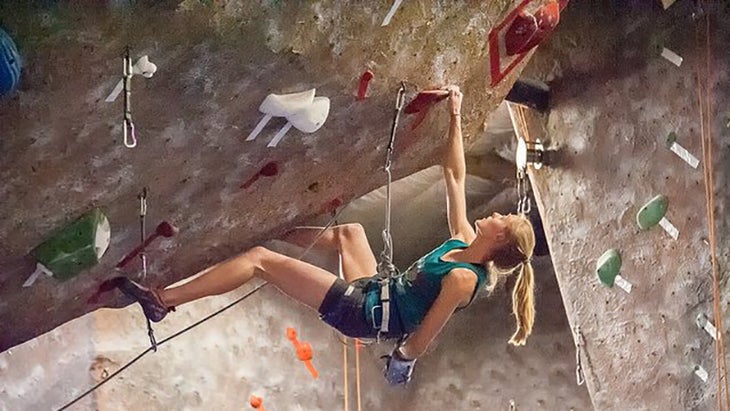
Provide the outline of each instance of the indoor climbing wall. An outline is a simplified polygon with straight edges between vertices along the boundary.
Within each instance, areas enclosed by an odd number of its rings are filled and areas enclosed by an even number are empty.
[[[501,63],[512,69],[498,82],[492,82],[485,63],[489,57],[488,35],[499,24],[501,34],[511,26],[503,24],[518,4],[538,7],[543,1],[499,1],[480,5],[423,1],[367,3],[336,1],[303,2],[187,1],[115,3],[113,8],[49,3],[38,11],[25,1],[4,1],[0,8],[0,23],[15,40],[23,57],[23,77],[18,89],[0,100],[0,199],[0,324],[7,324],[0,334],[0,352],[102,306],[121,305],[117,293],[96,294],[102,281],[122,274],[152,285],[168,285],[294,226],[328,213],[384,183],[380,173],[398,84],[408,79],[408,99],[419,89],[455,82],[473,93],[464,113],[467,137],[476,134],[508,90],[532,51],[519,49]],[[446,116],[435,111],[416,128],[411,117],[403,117],[394,177],[404,176],[435,163],[445,140]],[[146,238],[145,263],[139,257],[140,237]],[[14,308],[22,304],[34,308],[20,313]],[[75,239],[72,249],[62,248],[69,238]],[[142,214],[146,231],[139,233]]]
[[[534,56],[531,74],[552,79],[552,110],[547,117],[528,116],[530,138],[549,142],[555,164],[530,172],[568,316],[580,349],[582,369],[596,410],[716,410],[717,374],[714,339],[713,288],[703,167],[713,169],[719,265],[725,267],[728,258],[727,157],[728,62],[725,54],[727,10],[720,7],[699,10],[694,2],[679,2],[664,11],[657,2],[620,2],[590,9],[585,3],[570,10],[549,45]],[[712,131],[713,163],[703,163],[699,101],[711,104],[712,122],[703,132]],[[710,75],[707,71],[706,13],[710,13]],[[711,84],[711,94],[698,99],[698,85]],[[726,307],[726,282],[721,279],[721,307]]]
[[[247,404],[250,394],[261,397],[266,410],[357,410],[357,360],[351,344],[348,348],[348,362],[344,364],[340,337],[318,319],[315,314],[273,289],[264,289],[244,302],[160,347],[159,351],[140,360],[69,410],[125,411],[133,409],[252,410]],[[534,259],[540,295],[536,303],[540,319],[526,347],[516,347],[506,344],[513,331],[508,283],[502,283],[488,299],[483,293],[470,309],[460,312],[447,326],[430,351],[418,361],[412,382],[405,388],[389,388],[382,374],[382,356],[392,344],[368,345],[361,350],[359,361],[361,410],[412,410],[433,411],[446,409],[507,410],[511,400],[518,410],[590,410],[588,391],[575,383],[572,339],[549,256]],[[148,346],[143,320],[137,305],[121,310],[98,310],[0,354],[0,410],[33,409],[57,409],[83,390],[119,370]],[[431,167],[393,184],[394,237],[396,262],[400,267],[427,252],[445,238],[448,228],[444,216],[445,196],[440,167]],[[246,294],[251,286],[230,294],[185,304],[155,328],[161,340]],[[492,211],[507,212],[513,205],[502,201],[504,184],[471,176],[467,180],[469,215],[472,220]],[[341,215],[343,222],[362,221],[374,250],[381,249],[378,241],[382,227],[383,188],[358,199]],[[295,327],[299,340],[310,343],[319,379],[313,379],[286,337],[286,327]],[[513,136],[500,136],[488,131],[478,137],[480,143],[499,146],[513,142]],[[309,260],[335,271],[336,260],[312,251]],[[296,255],[302,251],[273,241],[268,245]],[[416,209],[421,221],[412,218]],[[399,222],[410,219],[408,226]]]

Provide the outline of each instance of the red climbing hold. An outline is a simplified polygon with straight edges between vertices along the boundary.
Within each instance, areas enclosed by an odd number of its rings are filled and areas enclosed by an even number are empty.
[[[365,99],[369,83],[375,75],[369,70],[366,70],[362,75],[360,79],[358,91],[357,100],[360,101]]]
[[[508,30],[505,39],[505,43],[507,54],[511,56],[518,54],[524,53],[535,47],[553,31],[559,22],[561,6],[555,1],[545,5],[538,9],[534,15],[527,13],[522,13],[517,17]]]
[[[338,207],[339,208],[342,204],[342,202],[339,197],[334,199],[324,204],[320,209],[320,214],[328,214],[332,215],[336,213]]]
[[[258,180],[258,178],[262,176],[271,177],[277,175],[279,171],[278,164],[275,162],[269,162],[262,167],[256,174],[239,187],[245,189],[250,187],[254,182]]]
[[[408,103],[404,109],[404,113],[409,114],[417,113],[427,109],[434,105],[436,103],[447,98],[450,92],[446,90],[425,90],[420,92]]]
[[[525,10],[528,4],[535,2],[534,0],[523,0],[515,9],[511,11],[503,21],[493,27],[488,36],[490,63],[491,86],[495,86],[515,68],[526,57],[526,52],[535,47],[551,33],[558,24],[561,10],[568,4],[569,0],[554,0],[537,9],[534,14]]]
[[[147,237],[142,244],[138,246],[128,254],[117,264],[116,268],[122,268],[141,252],[158,237],[164,237],[169,238],[174,236],[179,232],[178,228],[166,221],[163,221],[157,225],[155,232]]]

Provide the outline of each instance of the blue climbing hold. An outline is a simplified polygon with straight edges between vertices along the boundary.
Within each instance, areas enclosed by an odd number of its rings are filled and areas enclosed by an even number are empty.
[[[21,59],[15,44],[10,36],[0,28],[0,96],[7,94],[17,87],[20,79],[21,69]]]

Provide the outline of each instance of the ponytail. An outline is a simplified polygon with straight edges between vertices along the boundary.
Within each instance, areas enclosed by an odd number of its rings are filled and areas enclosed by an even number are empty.
[[[525,345],[528,336],[531,334],[535,316],[534,291],[534,275],[532,266],[529,260],[522,263],[520,269],[512,294],[512,300],[513,312],[516,318],[516,330],[509,343],[516,346],[520,346]]]

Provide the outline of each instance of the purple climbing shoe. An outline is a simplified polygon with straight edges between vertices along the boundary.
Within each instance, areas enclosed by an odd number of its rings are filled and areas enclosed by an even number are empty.
[[[153,289],[147,288],[125,277],[120,277],[117,281],[117,286],[124,294],[140,304],[146,317],[153,322],[159,322],[166,316],[169,311],[174,311],[174,307],[167,307],[162,301],[157,291]]]

